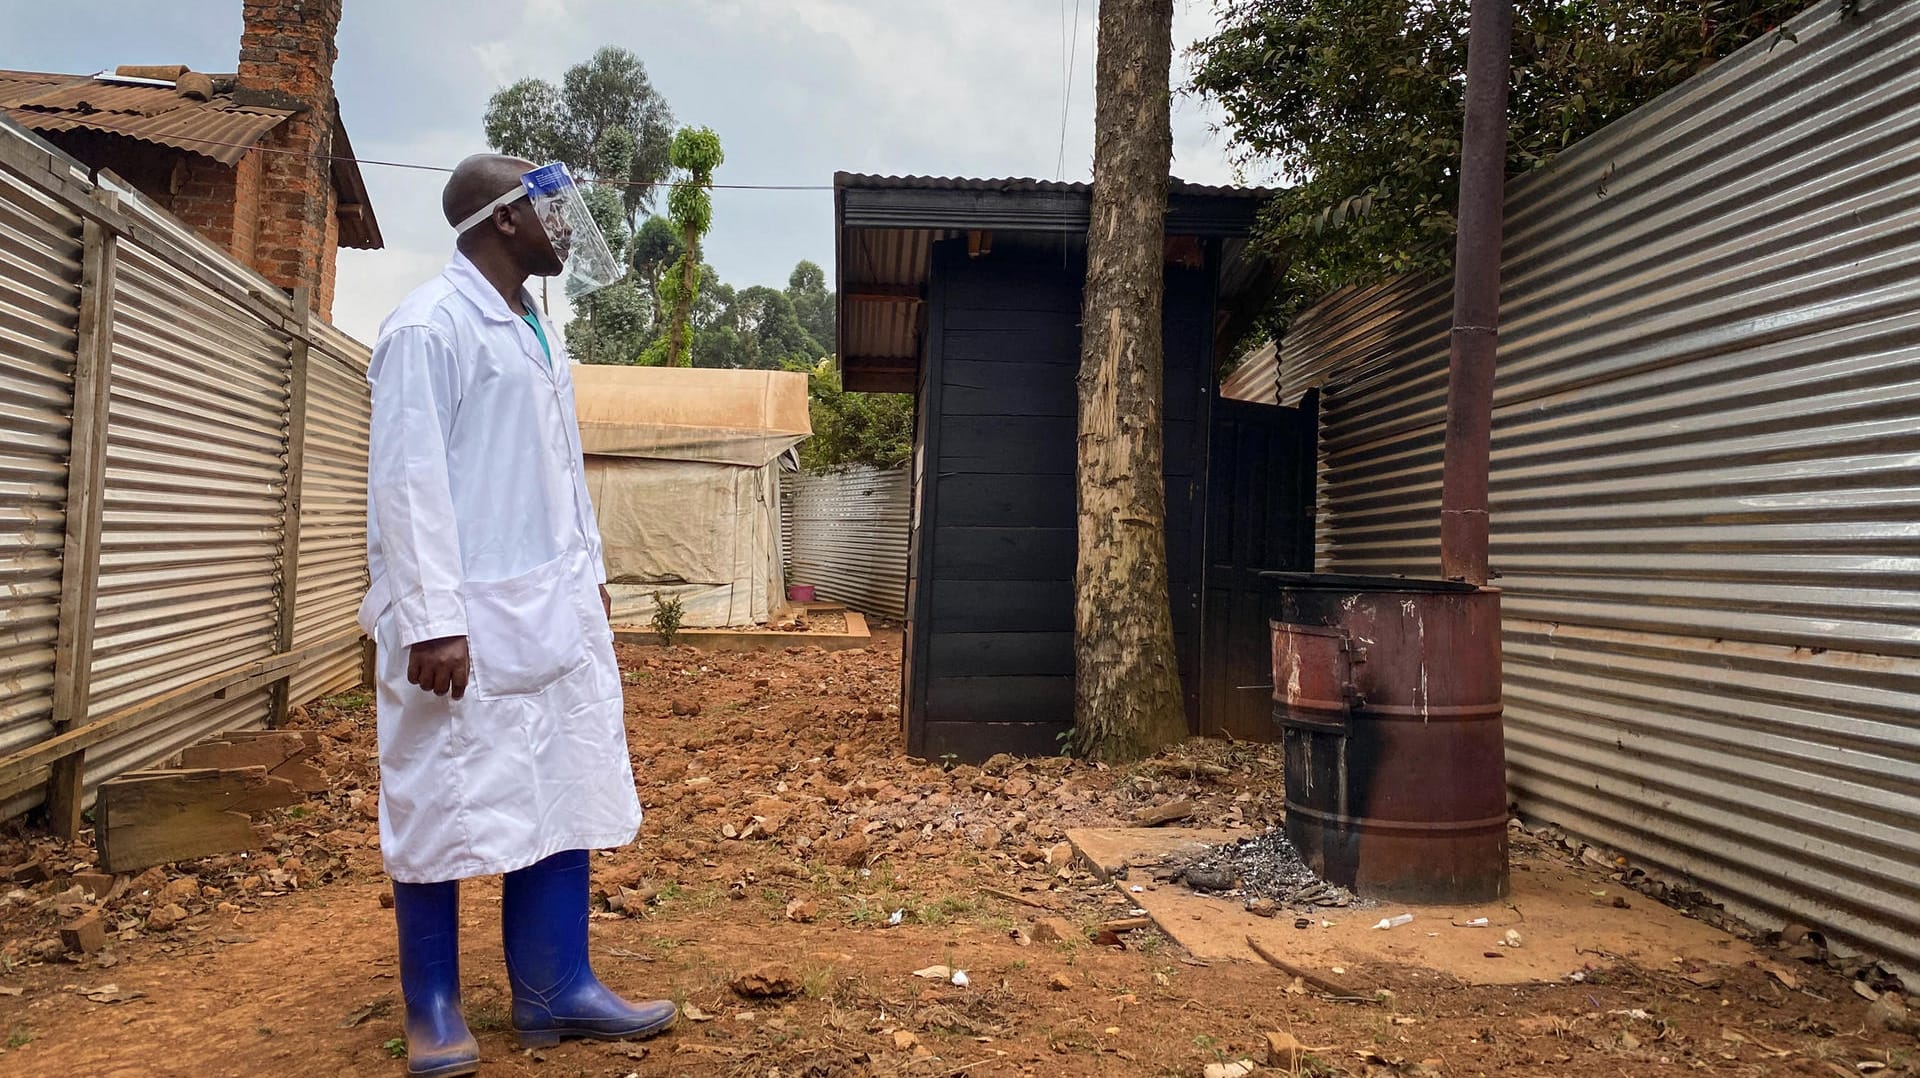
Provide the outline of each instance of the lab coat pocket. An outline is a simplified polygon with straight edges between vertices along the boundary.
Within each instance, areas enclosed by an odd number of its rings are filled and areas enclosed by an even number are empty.
[[[472,672],[471,692],[480,699],[501,699],[539,695],[592,660],[586,635],[579,590],[571,569],[571,557],[564,556],[517,577],[499,581],[469,582],[464,588]]]

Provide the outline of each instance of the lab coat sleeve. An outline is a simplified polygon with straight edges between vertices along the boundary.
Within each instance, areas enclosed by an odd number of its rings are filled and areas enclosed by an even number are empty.
[[[448,445],[463,380],[452,344],[438,331],[424,325],[398,328],[382,339],[371,360],[372,415],[369,450],[369,502],[376,519],[399,644],[409,647],[422,641],[467,635],[466,615],[460,591],[464,578],[449,476]]]

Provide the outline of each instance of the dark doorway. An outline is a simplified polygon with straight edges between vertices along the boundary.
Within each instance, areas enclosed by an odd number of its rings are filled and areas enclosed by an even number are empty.
[[[1205,538],[1204,643],[1200,734],[1266,741],[1277,739],[1272,720],[1272,661],[1268,621],[1271,589],[1263,586],[1260,572],[1313,570],[1313,519],[1317,402],[1311,394],[1296,409],[1229,400],[1214,401],[1209,452]]]

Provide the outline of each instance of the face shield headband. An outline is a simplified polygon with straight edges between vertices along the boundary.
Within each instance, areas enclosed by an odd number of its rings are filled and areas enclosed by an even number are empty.
[[[619,280],[620,269],[578,186],[564,164],[555,163],[524,173],[519,187],[504,193],[456,225],[456,232],[462,234],[490,218],[496,210],[527,197],[553,251],[562,264],[563,289],[570,300],[577,300]]]

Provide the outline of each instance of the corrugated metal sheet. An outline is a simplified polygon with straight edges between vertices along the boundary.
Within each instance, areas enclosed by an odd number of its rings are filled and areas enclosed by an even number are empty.
[[[1092,184],[1084,181],[1052,181],[1023,177],[988,178],[938,177],[910,175],[894,176],[840,172],[835,175],[835,188],[874,190],[950,190],[1015,193],[1028,192],[1049,192],[1079,194],[1091,194]],[[1249,187],[1221,186],[1190,183],[1175,177],[1170,180],[1170,194],[1229,197],[1263,200],[1276,193],[1273,189]]]
[[[1236,400],[1257,403],[1277,404],[1279,383],[1278,354],[1276,346],[1271,342],[1267,342],[1245,357],[1220,386],[1219,395],[1222,399]]]
[[[906,470],[856,469],[836,474],[783,477],[783,517],[792,508],[788,583],[815,586],[818,599],[841,602],[862,613],[893,618],[905,617],[910,511],[908,477]]]
[[[289,340],[135,245],[122,245],[114,330],[114,372],[110,404],[101,564],[90,714],[97,716],[274,652],[276,593],[284,485],[286,414],[290,368]],[[121,734],[88,753],[88,780],[160,761],[204,735],[265,717],[243,697],[167,715]]]
[[[51,734],[52,692],[65,514],[64,510],[80,273],[80,217],[0,172],[0,597],[0,755],[25,747]]]
[[[255,141],[294,114],[291,110],[238,104],[223,95],[204,102],[180,96],[171,85],[147,85],[100,81],[92,76],[0,71],[0,105],[14,121],[43,133],[80,129],[103,131],[203,155],[229,165],[237,163]]]
[[[136,193],[118,190],[118,214],[139,227],[119,240],[113,325],[100,583],[88,718],[151,702],[176,689],[237,670],[275,651],[286,473],[293,313],[271,284],[213,249]],[[49,736],[63,537],[82,230],[73,204],[86,204],[88,181],[72,162],[11,124],[0,123],[20,172],[0,171],[0,595],[0,756],[26,748]],[[349,634],[365,578],[366,348],[329,326],[316,323],[309,358],[309,416],[295,646]],[[266,686],[242,684],[228,693],[150,713],[87,751],[87,794],[106,778],[165,759],[207,733],[259,725],[269,716]],[[359,651],[351,639],[310,659],[294,676],[295,703],[358,683]],[[42,799],[42,790],[17,784],[0,805],[0,816],[17,815]],[[38,190],[44,162],[62,174],[59,185]],[[190,266],[213,273],[219,287],[203,283]]]
[[[1920,520],[1920,64],[1920,5],[1890,5],[1852,19],[1827,2],[1792,25],[1797,42],[1761,41],[1576,147],[1509,191],[1492,477],[1493,563],[1504,589],[1509,781],[1522,809],[1696,884],[1762,924],[1802,920],[1919,978],[1920,972]],[[1332,297],[1299,323],[1283,352],[1288,396],[1323,381],[1321,570],[1435,573],[1447,330],[1445,285],[1406,281]]]
[[[370,398],[365,376],[370,353],[365,346],[326,324],[315,326],[319,346],[309,350],[306,440],[301,499],[301,537],[294,646],[300,648],[332,638],[353,623],[368,580],[366,561],[366,475]],[[293,680],[291,700],[304,701],[356,687],[361,679],[359,642],[351,641],[304,664]]]

